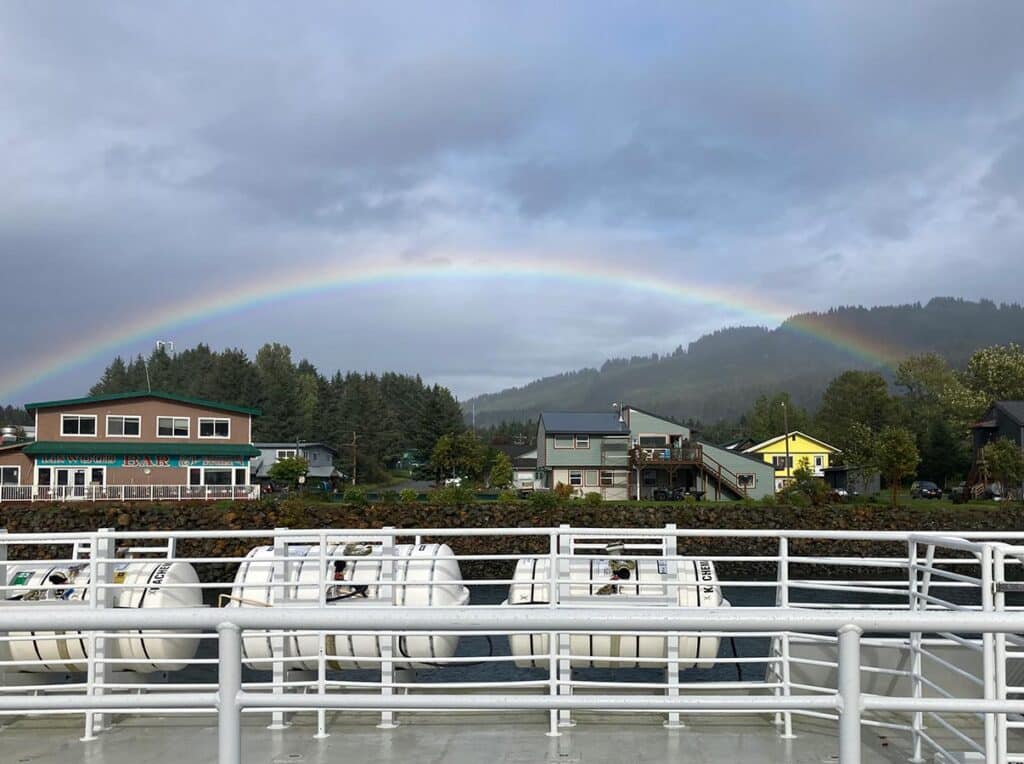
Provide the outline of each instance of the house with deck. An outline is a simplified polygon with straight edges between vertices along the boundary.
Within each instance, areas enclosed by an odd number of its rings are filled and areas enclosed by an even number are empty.
[[[734,452],[697,440],[690,428],[658,415],[630,406],[622,406],[615,412],[543,412],[538,420],[537,471],[541,487],[551,489],[561,483],[571,487],[575,494],[599,493],[605,500],[649,499],[685,492],[698,498],[725,499],[762,498],[774,492],[772,467],[761,459]]]
[[[158,392],[133,392],[29,403],[25,407],[35,416],[35,438],[0,446],[0,501],[85,499],[104,500],[215,498],[258,498],[259,491],[252,481],[250,459],[260,453],[252,444],[252,418],[260,414],[257,409]]]

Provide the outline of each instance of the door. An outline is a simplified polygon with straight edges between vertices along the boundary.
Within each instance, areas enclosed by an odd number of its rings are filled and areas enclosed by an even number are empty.
[[[57,497],[67,499],[84,498],[86,494],[87,478],[87,468],[72,467],[56,468],[56,475]]]

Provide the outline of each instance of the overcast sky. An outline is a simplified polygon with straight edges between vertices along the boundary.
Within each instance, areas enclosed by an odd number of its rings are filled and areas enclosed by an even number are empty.
[[[150,312],[313,265],[355,263],[500,263],[514,257],[633,269],[639,274],[759,296],[794,310],[925,300],[939,294],[1018,301],[1024,272],[1024,2],[692,3],[478,3],[73,3],[11,0],[0,5],[0,299],[0,381],[13,369],[95,344],[103,334],[144,319]],[[155,339],[256,349],[265,341],[281,341],[322,369],[415,371],[464,397],[619,356],[669,350],[715,328],[753,319],[740,311],[604,284],[576,284],[557,279],[480,279],[378,284],[271,302],[191,325],[173,327],[120,349],[125,355],[149,349]],[[84,393],[109,358],[105,356],[14,389],[0,387],[0,403]]]

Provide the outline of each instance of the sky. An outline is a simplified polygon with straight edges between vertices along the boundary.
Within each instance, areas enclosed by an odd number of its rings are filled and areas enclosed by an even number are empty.
[[[852,3],[374,2],[67,3],[14,0],[0,4],[0,297],[0,404],[84,394],[114,354],[148,352],[157,340],[255,350],[267,340],[285,343],[323,370],[404,371],[447,385],[461,398],[618,357],[669,351],[723,325],[777,323],[785,314],[848,304],[900,304],[943,295],[1019,302],[1024,244],[1024,4],[1007,2]],[[273,296],[273,285],[348,269],[378,269],[392,276]],[[187,306],[227,303],[241,289],[269,291],[262,299],[203,313]],[[682,286],[676,293],[634,287],[622,273]],[[611,273],[615,278],[577,280],[570,275]],[[558,264],[560,275],[543,274],[543,263]],[[686,299],[687,289],[718,298]]]

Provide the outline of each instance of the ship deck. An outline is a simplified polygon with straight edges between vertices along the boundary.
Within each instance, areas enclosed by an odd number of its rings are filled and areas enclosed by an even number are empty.
[[[264,716],[243,719],[242,760],[248,764],[324,764],[342,761],[479,763],[542,764],[581,764],[587,762],[671,761],[776,762],[787,764],[819,764],[838,761],[835,723],[827,720],[796,719],[795,739],[783,740],[769,717],[733,714],[695,716],[686,720],[684,729],[667,729],[652,715],[579,714],[579,723],[556,737],[548,737],[546,714],[461,714],[405,715],[397,729],[377,730],[372,714],[328,714],[330,736],[315,740],[315,715],[300,715],[284,730],[268,730]],[[81,721],[79,716],[55,718],[17,718],[3,728],[3,761],[12,764],[197,764],[216,760],[218,730],[211,716],[123,717],[92,741],[80,743]],[[867,728],[863,738],[865,762],[905,762],[910,754],[905,739]]]

